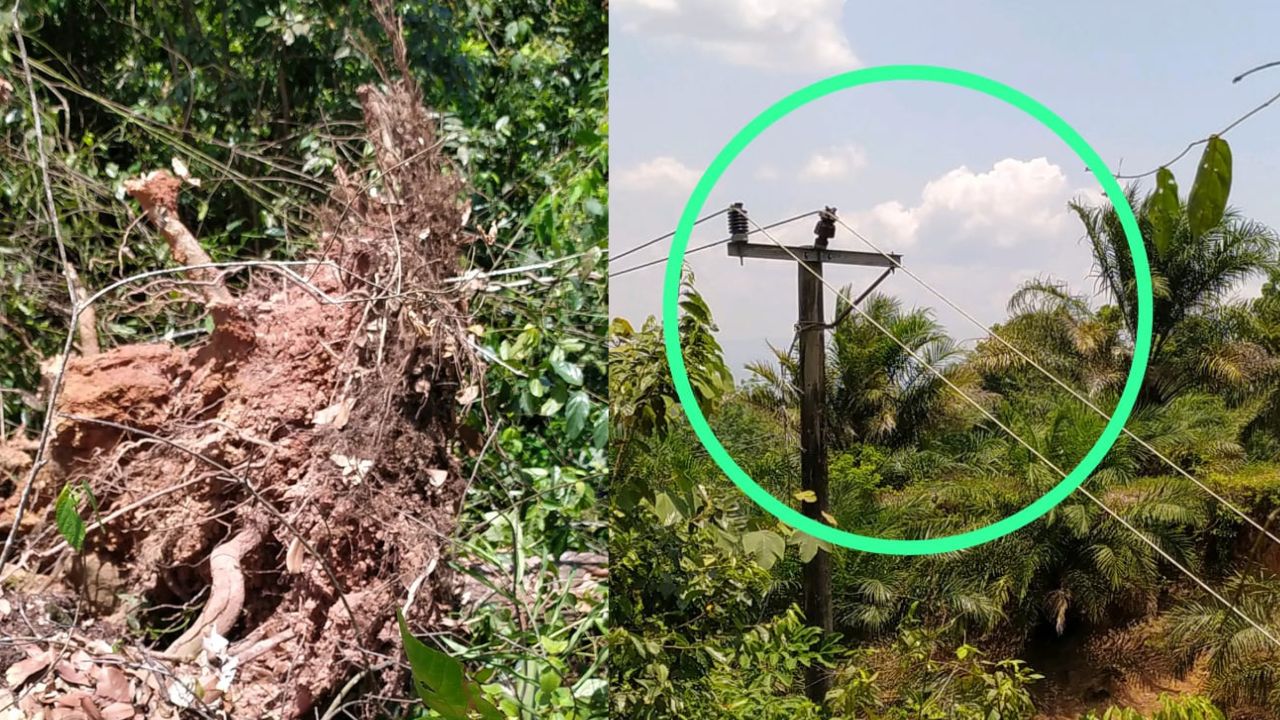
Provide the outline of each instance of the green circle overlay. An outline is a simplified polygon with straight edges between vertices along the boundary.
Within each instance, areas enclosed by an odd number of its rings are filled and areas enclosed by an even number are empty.
[[[890,65],[862,69],[831,76],[788,95],[754,118],[719,152],[699,180],[682,212],[666,265],[663,293],[664,344],[677,395],[693,430],[717,465],[754,502],[789,526],[834,545],[875,553],[894,555],[924,555],[963,550],[1010,534],[1048,513],[1087,479],[1112,447],[1132,412],[1149,359],[1152,328],[1152,284],[1148,260],[1137,221],[1122,189],[1098,154],[1072,127],[1044,105],[1014,88],[973,73],[944,67],[920,65]],[[832,527],[802,514],[766,491],[738,465],[713,432],[695,398],[682,354],[678,329],[678,311],[683,259],[694,225],[713,187],[737,156],[766,129],[796,109],[843,89],[890,81],[916,81],[946,84],[975,90],[1018,108],[1050,129],[1076,153],[1098,179],[1119,216],[1131,254],[1136,279],[1138,314],[1134,353],[1124,388],[1112,417],[1086,456],[1063,480],[1027,507],[990,525],[955,535],[924,539],[888,539],[855,534]]]

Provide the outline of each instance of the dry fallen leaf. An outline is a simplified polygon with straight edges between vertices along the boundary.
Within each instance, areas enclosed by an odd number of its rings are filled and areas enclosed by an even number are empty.
[[[89,671],[97,665],[91,656],[81,648],[71,656],[70,661],[76,669],[82,672]]]
[[[373,460],[354,458],[339,454],[334,454],[329,457],[341,470],[344,478],[352,478],[349,482],[353,485],[359,485],[371,469],[373,465]]]
[[[339,430],[347,424],[354,403],[353,399],[347,398],[314,413],[312,421],[313,425],[332,425]]]
[[[0,720],[26,720],[27,716],[23,710],[17,706],[18,701],[13,694],[6,690],[0,689]]]
[[[11,665],[6,671],[5,676],[8,686],[15,689],[32,676],[48,667],[54,658],[50,651],[46,650]]]
[[[117,702],[109,705],[102,709],[102,714],[103,720],[131,720],[136,714],[134,707],[130,704],[126,702]]]
[[[82,701],[88,698],[87,692],[79,691],[74,691],[61,695],[56,699],[55,704],[60,706],[78,709],[81,709]]]
[[[78,685],[90,685],[92,680],[84,673],[76,669],[72,663],[64,660],[58,663],[56,667],[56,672],[65,682]]]
[[[195,688],[195,678],[184,676],[178,676],[171,679],[168,689],[168,699],[171,704],[181,708],[189,708],[197,702],[197,698],[191,688]]]
[[[171,166],[175,175],[195,187],[201,186],[201,179],[191,176],[188,166],[178,156],[171,159]]]
[[[112,666],[101,666],[96,673],[97,683],[95,689],[96,696],[107,700],[127,703],[131,701],[133,693],[127,676],[119,668]]]

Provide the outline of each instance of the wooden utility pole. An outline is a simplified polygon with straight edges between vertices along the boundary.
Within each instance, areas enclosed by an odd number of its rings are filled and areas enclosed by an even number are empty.
[[[828,470],[823,411],[825,404],[825,346],[823,286],[821,280],[823,265],[821,261],[797,263],[798,275],[799,320],[797,330],[799,337],[799,371],[798,380],[801,396],[800,430],[802,490],[812,493],[801,507],[803,514],[820,522],[826,522],[822,514],[829,512]],[[804,610],[808,623],[828,633],[833,631],[830,557],[826,550],[819,548],[803,570]],[[813,665],[808,668],[806,676],[807,695],[817,703],[822,704],[830,685],[830,678],[824,667]]]
[[[825,406],[825,329],[823,267],[825,263],[888,268],[877,284],[901,261],[900,256],[891,255],[892,260],[880,254],[827,249],[828,242],[835,234],[835,208],[827,208],[819,215],[813,247],[786,247],[749,243],[745,210],[736,203],[728,213],[731,235],[727,253],[732,257],[787,260],[796,262],[798,273],[798,324],[800,413],[801,480],[806,499],[801,508],[803,515],[824,523],[829,512],[828,469],[824,410]],[[828,633],[833,630],[830,554],[820,547],[803,569],[804,610],[808,623]],[[830,687],[830,677],[824,668],[815,666],[808,669],[806,677],[806,695],[815,702],[822,703]]]

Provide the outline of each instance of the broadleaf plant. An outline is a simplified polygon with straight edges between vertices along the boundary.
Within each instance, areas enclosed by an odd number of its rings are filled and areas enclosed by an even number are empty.
[[[479,684],[467,678],[461,662],[442,652],[429,647],[412,635],[402,613],[397,609],[397,619],[406,655],[410,664],[414,688],[425,705],[448,720],[465,720],[477,716],[487,720],[503,720],[504,716],[484,695]]]
[[[1224,139],[1216,135],[1209,138],[1201,158],[1188,200],[1188,218],[1193,236],[1199,238],[1221,222],[1225,213],[1232,179],[1232,157],[1230,147]]]

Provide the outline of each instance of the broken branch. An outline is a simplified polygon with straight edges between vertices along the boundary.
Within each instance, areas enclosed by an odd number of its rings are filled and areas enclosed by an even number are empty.
[[[125,181],[124,188],[129,195],[139,201],[148,217],[166,239],[175,260],[182,265],[211,265],[212,260],[178,217],[177,206],[178,195],[183,181],[164,170],[158,170],[141,177]],[[189,277],[201,284],[203,294],[210,309],[232,307],[233,300],[219,273],[211,269],[189,270]]]

